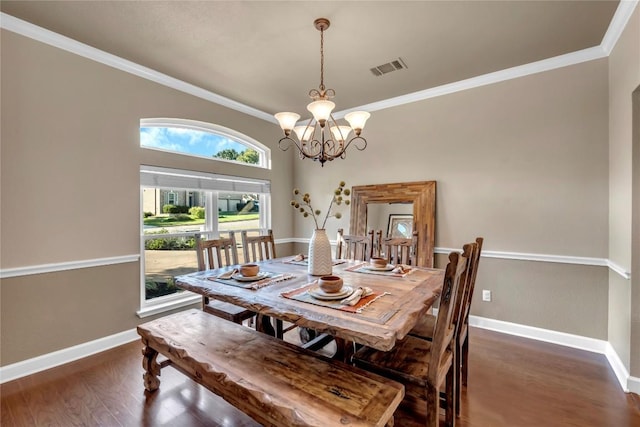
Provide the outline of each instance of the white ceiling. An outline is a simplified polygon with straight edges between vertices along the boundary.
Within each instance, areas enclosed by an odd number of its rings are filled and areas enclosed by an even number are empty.
[[[320,34],[312,25],[317,17],[326,17],[332,22],[325,34],[325,85],[336,90],[335,102],[339,111],[600,45],[618,5],[617,1],[231,1],[6,1],[0,2],[0,11],[270,114],[280,111],[305,112],[309,89],[318,88]],[[402,58],[408,67],[376,78],[369,69],[398,58]]]

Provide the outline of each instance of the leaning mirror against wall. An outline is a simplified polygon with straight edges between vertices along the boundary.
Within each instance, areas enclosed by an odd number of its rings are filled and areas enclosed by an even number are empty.
[[[352,187],[351,204],[350,227],[349,233],[355,235],[365,235],[369,229],[380,230],[384,233],[397,232],[401,229],[406,230],[410,224],[412,231],[418,232],[417,257],[417,266],[434,267],[436,181],[422,181],[420,182],[413,182],[356,186]],[[411,214],[412,221],[408,219]],[[394,208],[397,212],[391,212]],[[409,214],[409,205],[411,209]]]

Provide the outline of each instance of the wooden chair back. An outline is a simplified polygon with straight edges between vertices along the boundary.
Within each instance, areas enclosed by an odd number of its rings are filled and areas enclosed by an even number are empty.
[[[430,368],[427,374],[428,380],[433,384],[439,384],[442,379],[438,377],[442,373],[439,368],[441,364],[446,352],[454,353],[456,325],[459,321],[459,306],[456,314],[456,302],[460,297],[457,296],[464,293],[464,287],[467,281],[467,272],[473,249],[473,245],[464,245],[464,251],[462,255],[455,252],[449,253],[449,262],[446,268],[439,308],[432,344],[429,364]]]
[[[390,264],[399,264],[416,265],[417,261],[417,251],[418,233],[414,232],[411,238],[391,238],[387,237],[380,240],[381,256],[387,259]]]
[[[372,230],[368,232],[366,236],[345,235],[342,228],[339,228],[337,234],[337,240],[336,259],[345,259],[367,261],[370,259],[373,253],[374,245],[374,231]]]
[[[474,291],[476,277],[483,244],[483,237],[477,237],[475,243],[475,249],[470,262],[467,287],[464,294],[462,304],[460,316],[462,322],[468,323],[470,308]]]
[[[229,238],[221,238],[207,240],[203,238],[203,234],[196,234],[196,249],[198,264],[198,268],[200,271],[238,264],[238,254],[236,245],[235,232],[229,231]]]
[[[249,236],[247,230],[241,230],[241,237],[245,263],[246,262],[257,262],[276,258],[276,250],[273,232],[270,228],[265,235]]]

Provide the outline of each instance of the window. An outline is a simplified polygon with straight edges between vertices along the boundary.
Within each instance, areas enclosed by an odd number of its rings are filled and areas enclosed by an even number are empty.
[[[173,276],[189,273],[197,270],[197,260],[195,252],[195,233],[204,233],[209,238],[227,234],[229,230],[251,230],[256,233],[270,227],[270,216],[267,208],[270,204],[270,186],[268,181],[148,166],[140,166],[142,221],[141,229],[142,277],[141,304],[143,308],[183,297],[182,292],[174,286]],[[163,204],[164,200],[176,202]]]
[[[181,119],[142,119],[140,126],[140,145],[144,148],[152,149],[206,158],[218,161],[230,161],[265,168],[270,168],[270,149],[252,138],[230,129],[216,125],[197,121]]]
[[[197,260],[195,252],[195,233],[202,233],[211,238],[227,234],[230,229],[245,229],[255,233],[270,227],[270,186],[268,181],[231,176],[148,166],[140,166],[142,220],[141,225],[141,309],[138,314],[142,317],[162,311],[165,307],[174,308],[182,304],[192,303],[193,294],[181,292],[173,283],[173,277],[197,270]],[[140,147],[206,158],[212,161],[236,162],[246,166],[270,168],[270,149],[257,141],[236,131],[213,124],[183,119],[142,119],[140,123]]]

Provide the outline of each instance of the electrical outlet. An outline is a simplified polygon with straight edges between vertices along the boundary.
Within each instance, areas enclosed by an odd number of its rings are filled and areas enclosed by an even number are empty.
[[[482,293],[482,300],[485,301],[491,301],[491,290],[483,290]]]

